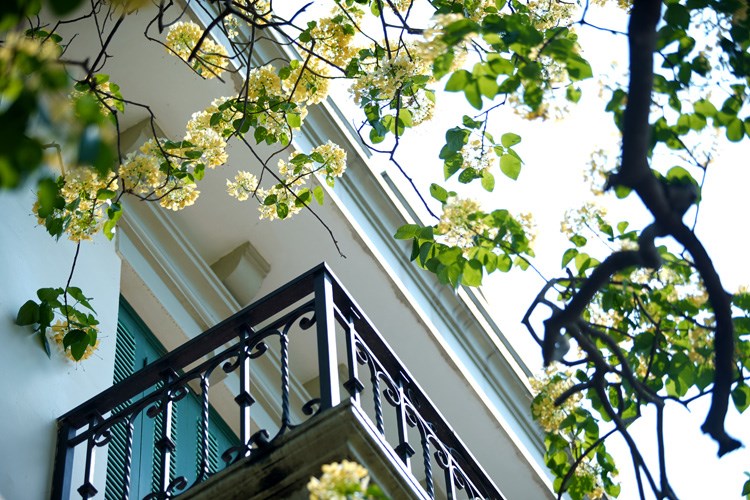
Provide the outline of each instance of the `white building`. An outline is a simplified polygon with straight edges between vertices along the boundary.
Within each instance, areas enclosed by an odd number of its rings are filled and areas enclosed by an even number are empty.
[[[4,395],[0,402],[0,496],[8,500],[39,499],[51,496],[58,418],[113,386],[118,317],[126,306],[169,352],[325,261],[368,318],[507,499],[553,498],[543,466],[543,438],[529,417],[528,371],[491,318],[481,297],[469,289],[455,293],[408,262],[409,245],[391,238],[396,228],[412,219],[392,179],[374,168],[331,101],[313,108],[295,145],[304,151],[329,139],[348,150],[348,171],[333,190],[327,189],[325,206],[314,208],[331,230],[346,258],[341,257],[324,227],[306,211],[287,221],[259,221],[254,203],[240,203],[225,195],[225,182],[238,168],[251,169],[253,161],[242,147],[229,147],[229,165],[205,175],[198,204],[174,214],[153,204],[129,201],[113,243],[101,237],[82,247],[72,283],[89,295],[101,321],[101,345],[96,356],[78,365],[55,353],[49,360],[27,328],[14,325],[17,309],[41,287],[65,285],[75,250],[73,242],[52,240],[32,215],[33,185],[0,194],[0,324],[4,336],[0,358]],[[350,415],[306,417],[301,406],[319,395],[317,354],[314,337],[296,329],[290,333],[290,421],[306,423],[285,435],[278,443],[302,439],[299,450],[281,452],[298,467],[298,480],[305,482],[333,452],[362,461],[392,497],[425,498],[425,474],[417,427],[408,427],[414,476],[380,440],[375,421],[364,431],[352,431]],[[190,115],[220,95],[232,95],[237,81],[210,83],[196,78],[186,66],[143,38],[143,14],[130,16],[111,48],[107,71],[129,99],[150,104],[160,128],[169,136],[181,137]],[[273,436],[281,421],[278,343],[269,342],[267,355],[251,360],[252,397],[250,433],[265,427]],[[211,379],[210,403],[238,438],[242,433],[236,396],[240,386],[238,370]],[[126,147],[138,146],[145,112],[131,106],[125,113],[122,140]],[[91,479],[103,499],[111,444],[96,447]],[[236,468],[255,477],[242,498],[262,488],[272,491],[282,478],[258,479],[273,468]],[[72,499],[84,480],[85,444],[77,448],[70,478]],[[385,435],[398,445],[398,426],[391,405],[383,397]],[[337,331],[340,386],[348,379],[343,338]],[[80,33],[73,47],[96,43],[87,33]],[[366,363],[358,366],[362,382],[369,383]],[[436,479],[435,496],[444,496],[446,486]],[[372,396],[371,388],[361,394],[362,407]],[[202,395],[200,384],[192,383],[191,390]],[[347,400],[348,392],[341,386],[341,400]]]

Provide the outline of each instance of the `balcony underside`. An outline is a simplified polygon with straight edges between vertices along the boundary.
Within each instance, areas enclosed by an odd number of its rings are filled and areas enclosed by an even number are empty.
[[[371,479],[391,498],[425,500],[429,498],[415,478],[403,468],[399,459],[388,444],[382,440],[358,407],[347,400],[336,407],[309,420],[284,435],[268,450],[242,460],[203,483],[189,490],[180,497],[186,500],[252,500],[287,498],[292,499],[309,499],[306,486],[311,477],[321,475],[321,465],[346,459],[357,461],[369,470]]]

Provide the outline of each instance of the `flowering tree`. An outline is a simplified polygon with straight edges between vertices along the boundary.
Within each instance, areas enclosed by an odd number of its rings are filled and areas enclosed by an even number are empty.
[[[81,242],[101,231],[111,239],[127,195],[177,211],[195,202],[203,175],[227,162],[226,143],[240,142],[257,162],[256,171],[242,171],[226,182],[229,196],[257,202],[261,219],[286,219],[323,201],[324,190],[310,182],[314,175],[331,185],[345,172],[346,154],[339,146],[326,142],[306,152],[285,151],[304,123],[309,107],[321,103],[336,80],[347,80],[352,100],[362,111],[357,132],[370,149],[384,154],[411,180],[396,159],[395,151],[409,147],[409,130],[432,118],[440,99],[437,90],[462,93],[478,114],[452,117],[440,155],[444,180],[461,188],[476,181],[491,192],[498,173],[516,180],[523,164],[514,148],[522,137],[506,130],[496,138],[488,126],[489,117],[507,107],[531,120],[559,116],[581,99],[581,82],[594,74],[578,42],[576,30],[599,29],[628,39],[630,53],[627,77],[605,87],[602,104],[622,134],[620,151],[594,154],[591,178],[604,180],[594,188],[623,197],[637,195],[654,218],[650,225],[634,230],[626,220],[614,223],[592,205],[567,215],[564,226],[572,246],[562,255],[563,277],[547,280],[523,321],[541,348],[548,373],[532,382],[537,395],[530,410],[546,433],[546,462],[555,478],[555,489],[576,499],[619,495],[615,465],[605,446],[608,437],[619,432],[630,450],[641,497],[676,498],[666,472],[663,409],[670,400],[686,406],[700,397],[712,398],[702,429],[718,443],[720,456],[742,445],[723,429],[730,402],[742,413],[750,404],[746,371],[750,366],[750,293],[727,294],[705,248],[683,216],[701,200],[700,192],[712,159],[705,137],[718,133],[737,143],[750,133],[747,103],[750,78],[750,25],[747,0],[623,0],[618,7],[630,18],[627,34],[590,22],[591,11],[607,7],[604,0],[565,2],[557,0],[332,0],[291,8],[265,0],[196,1],[188,3],[211,20],[205,28],[193,22],[183,5],[132,0],[47,0],[49,9],[59,20],[43,24],[36,15],[41,1],[17,1],[3,7],[0,29],[4,30],[0,58],[0,188],[14,188],[43,164],[57,173],[39,181],[34,212],[51,236]],[[428,193],[442,206],[440,214],[418,193],[433,224],[410,224],[397,229],[394,237],[413,241],[411,260],[449,286],[479,286],[485,274],[535,265],[531,217],[499,209],[486,211],[464,194],[434,183]],[[147,103],[132,102],[107,75],[107,46],[133,11],[142,8],[154,13],[144,36],[190,66],[198,78],[213,79],[234,72],[244,81],[238,94],[221,98],[194,114],[181,137],[160,137]],[[63,287],[42,289],[18,311],[18,324],[31,325],[48,351],[50,337],[74,360],[84,359],[97,345],[97,320],[89,299],[69,282]],[[152,137],[132,153],[119,150],[119,118],[126,106],[143,108],[150,112]],[[101,42],[85,60],[70,60],[64,55],[71,41],[60,38],[58,26],[96,18]],[[659,457],[657,471],[648,466],[628,429],[647,405],[655,407]],[[259,40],[283,46],[287,59],[261,62],[255,48]],[[547,309],[542,333],[530,318],[534,312]],[[279,145],[277,153],[262,158],[257,144]],[[666,237],[674,241],[669,247],[657,243]]]

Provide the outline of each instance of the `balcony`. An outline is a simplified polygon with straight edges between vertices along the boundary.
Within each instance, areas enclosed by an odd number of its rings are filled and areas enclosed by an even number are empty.
[[[356,303],[324,264],[306,273],[59,418],[51,498],[305,498],[305,485],[312,475],[319,475],[321,465],[346,458],[358,461],[369,469],[372,479],[392,498],[500,498],[503,496]],[[185,446],[183,423],[177,442],[176,410],[190,399],[195,400],[199,416],[190,427],[195,445]],[[221,413],[232,435],[223,447],[211,436],[211,427]],[[175,465],[190,453],[193,464],[186,473]],[[136,480],[149,475],[149,492],[134,486]],[[266,383],[265,396],[261,394],[261,378],[275,377],[271,384]],[[232,395],[218,406],[216,392]],[[267,395],[269,385],[275,389],[271,398]]]

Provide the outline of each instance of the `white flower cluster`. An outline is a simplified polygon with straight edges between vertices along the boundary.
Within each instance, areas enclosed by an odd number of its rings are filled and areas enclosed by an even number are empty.
[[[570,412],[575,408],[582,398],[580,393],[572,395],[562,405],[556,405],[555,401],[566,391],[572,387],[574,383],[571,373],[562,368],[557,364],[553,364],[547,367],[543,375],[531,378],[530,383],[535,397],[531,407],[532,415],[546,432],[554,432],[558,430],[560,425]]]
[[[356,104],[360,106],[368,102],[377,102],[383,105],[391,104],[397,97],[401,98],[400,109],[408,110],[412,116],[412,123],[416,125],[431,118],[434,110],[434,97],[429,90],[423,88],[424,79],[431,79],[431,61],[422,58],[417,50],[411,51],[412,46],[401,50],[391,56],[386,55],[378,60],[372,58],[362,63],[366,73],[357,78],[350,87],[349,90]],[[418,79],[423,83],[417,83]]]
[[[204,31],[200,26],[192,22],[177,22],[171,26],[166,39],[166,45],[171,52],[190,64],[197,73],[208,79],[220,76],[228,65],[228,53],[222,45],[207,37],[203,40],[193,60],[189,61],[190,56],[197,45]]]
[[[462,156],[463,160],[461,167],[463,169],[471,168],[480,173],[488,171],[495,165],[497,157],[491,147],[483,143],[481,139],[476,138],[468,141],[463,147],[460,152]]]
[[[244,171],[239,171],[232,182],[228,178],[226,182],[228,194],[240,201],[246,201],[251,195],[255,194],[258,187],[258,180],[256,176],[251,173]]]
[[[300,87],[301,91],[293,94],[300,102],[295,102],[283,89],[281,80],[274,66],[269,64],[261,67],[253,68],[248,74],[246,82],[246,94],[248,102],[266,102],[270,101],[285,102],[292,102],[298,105],[293,112],[299,115],[299,125],[289,123],[286,112],[282,110],[263,109],[257,116],[259,124],[266,128],[269,134],[277,137],[290,135],[292,130],[300,127],[307,114],[307,109],[304,104],[308,97],[308,92],[304,92],[304,84]]]
[[[259,207],[260,219],[273,220],[279,218],[288,218],[300,212],[309,201],[302,198],[303,193],[308,189],[303,187],[309,177],[316,173],[324,174],[329,185],[333,185],[334,179],[341,176],[346,168],[346,153],[341,147],[329,141],[313,149],[309,155],[305,155],[295,152],[290,155],[287,160],[279,160],[277,166],[281,182],[268,189],[259,188],[257,177],[248,172],[242,171],[238,172],[233,181],[227,180],[227,193],[242,202],[252,196],[256,197],[261,203]],[[284,207],[284,214],[279,213],[280,206]]]
[[[359,48],[353,44],[355,32],[349,17],[356,22],[360,21],[365,13],[354,6],[348,7],[342,3],[337,5],[338,9],[334,10],[334,17],[324,18],[317,20],[316,26],[312,28],[310,34],[314,42],[314,47],[311,41],[305,45],[325,60],[339,67],[345,67],[353,57],[357,56]],[[344,10],[347,15],[336,15],[339,9]]]
[[[484,220],[484,215],[478,202],[474,200],[455,197],[451,197],[443,207],[443,211],[436,229],[436,241],[449,246],[457,247],[467,250],[475,246],[477,237],[485,237],[493,240],[497,234],[497,229],[489,226]]]
[[[105,178],[101,178],[94,169],[86,167],[74,167],[69,169],[61,176],[62,182],[60,193],[65,201],[65,208],[54,210],[53,217],[68,221],[65,230],[70,240],[75,241],[89,240],[101,229],[106,217],[107,200],[96,199],[99,191],[105,189],[115,191],[118,187],[118,183],[113,172]],[[38,214],[39,206],[37,202],[32,209]],[[43,225],[45,221],[40,218],[38,222]]]
[[[346,500],[352,498],[366,498],[366,493],[369,482],[369,475],[367,469],[355,462],[344,460],[340,463],[336,462],[322,466],[323,475],[319,478],[311,478],[307,485],[310,500]]]

